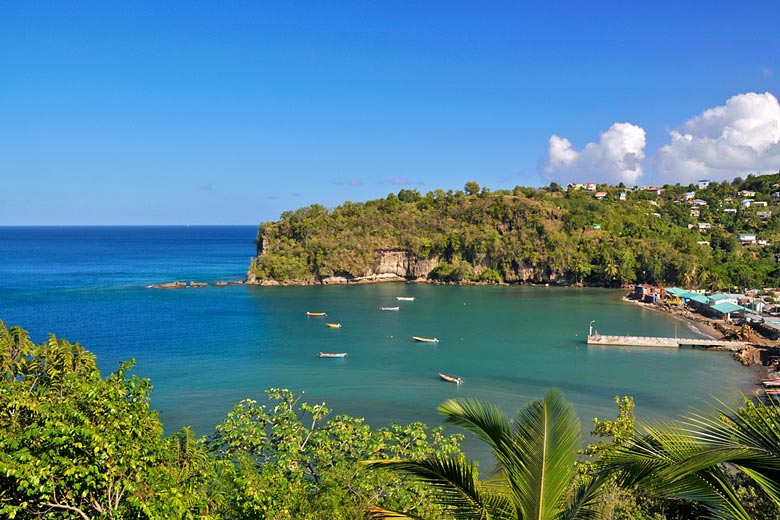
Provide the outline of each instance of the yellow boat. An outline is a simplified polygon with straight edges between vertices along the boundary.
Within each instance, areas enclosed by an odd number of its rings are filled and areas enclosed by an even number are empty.
[[[327,323],[325,324],[327,327],[334,328],[341,328],[341,324],[339,323]]]

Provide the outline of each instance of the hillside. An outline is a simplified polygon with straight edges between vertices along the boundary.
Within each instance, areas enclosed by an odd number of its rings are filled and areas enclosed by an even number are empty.
[[[541,283],[616,286],[638,282],[719,288],[734,287],[775,287],[780,285],[780,173],[699,185],[667,185],[660,188],[628,188],[603,185],[561,187],[554,183],[545,188],[518,188],[493,192],[470,181],[462,192],[436,190],[423,195],[416,190],[402,190],[385,198],[359,203],[347,202],[331,210],[317,204],[284,213],[279,221],[260,224],[257,240],[257,255],[249,269],[248,282],[266,284],[304,284],[396,280],[412,280],[466,283]]]

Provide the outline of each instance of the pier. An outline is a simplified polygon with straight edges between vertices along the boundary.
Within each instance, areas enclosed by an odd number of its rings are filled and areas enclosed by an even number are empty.
[[[684,346],[697,346],[707,348],[719,348],[733,351],[737,351],[750,345],[746,342],[708,339],[678,338],[665,337],[637,336],[625,335],[621,336],[603,335],[596,332],[588,335],[587,344],[592,345],[638,347],[654,347],[677,348]]]

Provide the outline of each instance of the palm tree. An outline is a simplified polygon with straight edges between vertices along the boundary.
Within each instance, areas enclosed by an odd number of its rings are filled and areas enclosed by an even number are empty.
[[[479,481],[474,463],[468,463],[462,458],[434,457],[422,460],[373,461],[369,464],[374,468],[385,468],[406,473],[430,486],[438,503],[447,507],[449,512],[457,519],[525,519],[552,520],[596,517],[594,507],[602,480],[597,478],[573,490],[574,467],[580,442],[580,424],[573,407],[558,390],[550,389],[543,398],[529,403],[511,421],[497,406],[470,399],[450,399],[438,407],[446,422],[467,428],[490,447],[497,461],[497,476],[489,481]],[[372,512],[372,518],[406,518],[401,514],[377,509]]]
[[[780,507],[780,412],[773,401],[768,404],[747,402],[743,407],[730,406],[719,401],[709,413],[694,413],[677,424],[662,424],[656,427],[646,426],[644,435],[636,435],[633,442],[605,455],[601,462],[604,473],[617,474],[619,483],[625,486],[637,485],[645,491],[657,496],[683,498],[703,503],[717,518],[746,519],[751,518],[737,497],[731,483],[735,470],[740,471],[760,488],[776,506]]]

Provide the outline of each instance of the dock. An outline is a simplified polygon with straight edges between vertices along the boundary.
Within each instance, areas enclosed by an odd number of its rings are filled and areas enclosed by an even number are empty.
[[[620,336],[604,335],[597,333],[588,334],[587,345],[617,346],[632,347],[654,347],[677,348],[684,346],[711,348],[719,348],[732,351],[737,351],[750,345],[748,342],[707,339],[679,338],[643,336],[634,336],[626,335]]]

